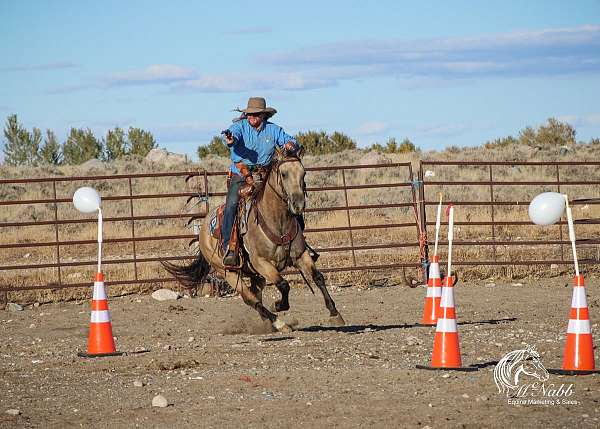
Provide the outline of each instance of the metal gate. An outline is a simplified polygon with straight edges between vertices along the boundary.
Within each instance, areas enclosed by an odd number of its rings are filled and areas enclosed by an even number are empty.
[[[532,198],[541,192],[552,191],[566,193],[573,207],[576,227],[577,243],[581,264],[600,265],[600,168],[600,162],[484,162],[462,161],[420,161],[419,178],[421,185],[420,199],[423,227],[432,233],[435,223],[435,207],[438,203],[438,196],[441,191],[445,203],[450,202],[457,207],[455,211],[455,234],[453,264],[460,266],[556,266],[573,264],[565,219],[555,225],[544,227],[533,225],[528,216],[528,205]],[[440,237],[447,237],[444,229]],[[440,244],[445,245],[447,241],[442,240]]]
[[[153,284],[173,281],[160,266],[159,261],[183,261],[194,257],[187,243],[195,237],[194,228],[225,195],[225,172],[187,171],[183,172],[152,173],[0,180],[0,292],[47,289],[56,290],[89,286],[95,263],[95,241],[96,218],[83,216],[73,208],[71,199],[74,191],[83,185],[95,187],[102,195],[103,205],[105,256],[103,262],[108,285],[136,291],[152,288]],[[412,188],[412,169],[410,163],[307,168],[308,205],[306,210],[307,238],[324,255],[320,261],[324,272],[358,271],[418,266],[418,261],[414,257],[414,248],[418,246],[417,224],[414,219],[415,207]]]

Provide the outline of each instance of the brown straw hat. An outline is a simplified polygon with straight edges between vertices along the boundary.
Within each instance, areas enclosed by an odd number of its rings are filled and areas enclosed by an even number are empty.
[[[271,117],[278,112],[277,110],[271,107],[267,107],[265,99],[261,97],[251,97],[248,101],[246,110],[245,108],[240,111],[246,114],[253,113],[266,113],[267,117]]]

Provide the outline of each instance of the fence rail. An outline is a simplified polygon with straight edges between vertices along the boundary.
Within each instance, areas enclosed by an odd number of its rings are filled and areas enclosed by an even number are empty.
[[[112,267],[129,265],[131,269],[108,276],[107,285],[132,285],[144,283],[157,283],[173,281],[170,277],[142,276],[139,272],[140,265],[162,261],[184,261],[192,258],[187,246],[175,243],[196,238],[196,233],[142,233],[138,223],[145,221],[201,220],[209,214],[209,201],[225,197],[226,193],[217,186],[210,186],[208,178],[215,178],[222,182],[226,172],[196,171],[18,179],[0,179],[0,186],[25,185],[26,189],[36,186],[43,186],[42,196],[0,200],[0,209],[8,211],[38,206],[44,207],[49,217],[32,220],[19,217],[3,216],[0,220],[0,232],[15,229],[45,227],[53,229],[53,236],[42,239],[26,239],[14,233],[12,241],[0,240],[0,249],[8,257],[0,259],[0,291],[12,291],[87,287],[89,283],[66,281],[64,271],[69,268],[96,265],[92,252],[87,257],[65,258],[64,253],[67,249],[82,248],[95,245],[96,239],[73,239],[61,236],[60,228],[87,227],[90,232],[98,221],[94,218],[78,218],[75,213],[63,214],[61,209],[71,205],[71,192],[57,192],[57,185],[75,186],[98,183],[119,183],[121,188],[114,192],[101,192],[104,202],[128,204],[126,211],[115,214],[104,211],[105,233],[110,230],[109,224],[121,223],[130,224],[127,234],[118,237],[105,237],[103,242],[109,245],[129,245],[128,249],[115,257],[108,256],[102,261],[108,271]],[[396,259],[383,264],[369,263],[360,260],[359,254],[382,250],[418,247],[417,233],[412,241],[391,241],[381,244],[356,240],[356,234],[397,229],[416,228],[416,223],[400,217],[394,220],[386,217],[383,223],[356,224],[351,214],[363,211],[411,209],[415,207],[414,200],[398,194],[403,190],[410,191],[412,187],[412,168],[410,162],[393,164],[359,165],[335,167],[308,167],[307,175],[325,174],[328,179],[338,175],[337,183],[327,183],[317,186],[308,186],[306,190],[312,194],[343,192],[341,203],[306,208],[306,213],[320,216],[336,212],[345,214],[345,225],[327,226],[317,225],[304,230],[308,237],[317,237],[322,233],[344,234],[349,242],[314,247],[320,252],[330,254],[350,252],[349,260],[342,266],[329,265],[323,268],[324,272],[372,270],[385,268],[418,267],[416,258],[409,262]],[[163,199],[168,207],[186,206],[190,200],[204,202],[193,209],[155,213],[141,212],[135,209],[134,203]],[[373,169],[394,171],[394,180],[386,180],[381,183],[355,183],[353,175]],[[21,264],[22,258],[6,263],[11,257],[10,252],[25,249],[54,251],[46,260]],[[135,182],[139,180],[151,180],[158,184],[166,180],[176,180],[175,192],[136,192]],[[354,192],[372,192],[383,191],[390,197],[386,203],[372,204],[368,202],[353,201],[350,195]],[[54,280],[40,284],[32,284],[24,275],[32,270],[53,270]],[[170,250],[162,256],[149,256],[140,252],[139,245],[153,243]],[[15,283],[17,276],[22,278]]]
[[[564,220],[546,229],[542,237],[524,214],[532,195],[543,190],[569,191],[577,188],[598,193],[599,177],[583,177],[575,167],[600,169],[600,162],[514,162],[422,161],[415,175],[411,163],[403,163],[306,168],[310,204],[314,197],[319,203],[306,209],[307,216],[313,216],[314,222],[307,221],[306,236],[325,257],[324,272],[333,272],[409,268],[420,268],[425,274],[429,258],[428,235],[432,236],[433,210],[438,203],[434,195],[442,190],[444,201],[459,207],[454,225],[465,230],[455,234],[459,239],[454,242],[457,253],[452,262],[457,266],[541,266],[570,264],[568,236]],[[108,270],[115,270],[108,278],[107,285],[153,284],[173,281],[158,271],[158,261],[184,261],[192,258],[186,243],[196,237],[196,232],[185,233],[174,222],[185,220],[198,224],[225,194],[223,184],[224,172],[201,171],[196,171],[18,179],[0,179],[0,187],[24,187],[23,195],[0,200],[0,251],[5,256],[0,259],[0,292],[88,287],[90,282],[70,281],[74,274],[68,269],[95,265],[94,253],[85,251],[97,243],[95,239],[70,235],[93,231],[97,219],[79,217],[70,210],[72,190],[85,184],[114,187],[113,191],[100,191],[108,204],[125,204],[115,213],[105,212],[104,222],[120,230],[119,236],[106,236],[103,243],[120,251],[102,261]],[[599,218],[578,217],[574,222],[579,225],[577,245],[583,249],[597,249],[581,257],[581,264],[600,264]],[[531,180],[531,174],[522,174],[522,180],[507,175],[503,168],[534,168],[551,169]],[[588,198],[571,198],[571,204],[580,208],[600,206],[600,194]],[[26,251],[47,252],[33,262],[22,263],[28,256],[15,253]],[[52,279],[33,281],[36,270],[52,273]],[[138,181],[151,181],[151,190],[138,191]],[[43,233],[24,233],[28,228],[50,228]],[[545,255],[526,251],[533,246],[543,248]],[[42,210],[47,216],[41,219],[36,210]],[[332,225],[326,221],[329,216],[338,223]],[[35,196],[34,186],[42,187]],[[380,184],[372,178],[380,175]],[[165,189],[167,181],[173,188]],[[153,227],[143,227],[145,221]]]
[[[458,220],[453,224],[457,227],[489,226],[489,235],[482,234],[474,240],[461,240],[453,241],[453,246],[488,247],[491,251],[491,258],[471,258],[467,261],[453,260],[454,265],[503,265],[540,266],[573,264],[570,258],[565,258],[564,245],[569,245],[568,234],[562,227],[567,224],[566,220],[559,221],[554,228],[555,239],[524,240],[519,237],[507,239],[498,237],[499,227],[522,227],[537,228],[528,220],[499,220],[497,208],[511,211],[514,216],[517,210],[528,207],[531,196],[526,190],[534,190],[540,187],[546,191],[569,192],[569,187],[578,186],[592,186],[600,184],[600,177],[596,180],[586,180],[561,173],[561,167],[594,167],[598,169],[600,162],[543,162],[453,161],[421,161],[418,174],[421,186],[422,227],[426,229],[436,225],[434,221],[427,221],[427,207],[436,206],[439,202],[426,198],[443,186],[445,194],[453,196],[447,200],[456,206],[467,207],[488,208],[488,220]],[[508,260],[499,258],[498,247],[515,248],[524,246],[555,246],[560,251],[559,258],[547,258],[539,260]],[[495,175],[501,167],[522,167],[526,168],[545,167],[553,170],[546,176],[554,176],[549,180],[495,180]],[[600,198],[590,198],[577,199],[570,195],[570,204],[574,206],[581,205],[600,205]],[[447,180],[433,180],[427,178],[436,176],[436,168],[453,167]],[[465,191],[474,187],[487,187],[486,197],[476,200],[467,198],[475,191]],[[578,246],[600,245],[600,240],[595,237],[578,237],[576,242]],[[600,224],[600,219],[575,219],[573,223],[581,225],[593,225]],[[470,169],[482,174],[486,177],[466,180],[462,177]],[[580,258],[580,264],[600,264],[600,256],[597,251],[596,258]],[[499,200],[498,195],[500,190],[508,191],[513,198],[509,200]],[[519,192],[527,197],[523,200],[515,200],[513,195]],[[441,241],[442,246],[448,242]],[[453,192],[457,188],[461,192]]]

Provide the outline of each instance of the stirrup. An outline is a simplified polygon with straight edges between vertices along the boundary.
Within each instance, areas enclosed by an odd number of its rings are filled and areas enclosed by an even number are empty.
[[[223,265],[227,267],[237,267],[239,263],[239,259],[237,254],[234,252],[230,250],[228,250],[224,256],[223,259]]]

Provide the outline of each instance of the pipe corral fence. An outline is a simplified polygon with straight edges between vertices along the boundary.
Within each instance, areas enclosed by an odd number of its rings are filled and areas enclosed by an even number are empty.
[[[581,264],[599,265],[600,162],[499,162],[421,161],[416,175],[410,163],[400,163],[306,168],[308,203],[306,211],[307,239],[323,256],[318,262],[323,272],[335,273],[398,269],[415,269],[425,276],[440,192],[444,202],[455,205],[455,249],[452,262],[458,266],[514,267],[519,266],[563,266],[571,264],[566,221],[547,227],[535,226],[528,220],[528,202],[541,191],[567,192],[573,205]],[[81,185],[96,187],[103,198],[105,256],[103,260],[108,286],[121,286],[123,293],[150,290],[156,284],[174,281],[162,268],[158,261],[186,261],[193,258],[193,249],[189,245],[208,212],[224,200],[226,172],[195,171],[0,180],[0,298],[9,291],[55,291],[89,287],[92,283],[96,245],[96,217],[79,214],[72,205],[72,195]],[[447,234],[443,226],[440,236],[443,251]]]

